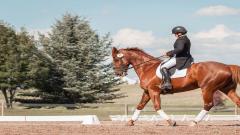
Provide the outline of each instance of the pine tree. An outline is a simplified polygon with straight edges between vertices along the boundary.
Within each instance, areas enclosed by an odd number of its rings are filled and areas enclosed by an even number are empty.
[[[62,99],[63,95],[62,83],[63,83],[61,79],[62,78],[61,73],[60,73],[55,70],[55,66],[51,59],[45,52],[40,49],[39,50],[38,42],[41,44],[44,44],[44,39],[45,37],[40,35],[40,37],[39,41],[34,41],[33,37],[29,36],[28,31],[27,33],[25,29],[22,29],[20,33],[18,33],[19,40],[21,45],[22,45],[22,55],[26,57],[22,57],[22,62],[24,62],[27,69],[27,71],[25,75],[25,88],[27,88],[31,87],[35,89],[35,91],[23,91],[19,93],[18,92],[18,97],[14,100],[21,102],[45,102],[43,103],[50,102],[56,102],[60,100],[58,99]],[[38,97],[38,100],[33,99]]]
[[[113,76],[111,68],[111,64],[106,62],[107,58],[110,54],[110,50],[111,42],[108,35],[101,37],[93,30],[91,28],[88,21],[79,17],[80,16],[74,16],[69,14],[65,14],[62,19],[57,21],[55,25],[52,26],[52,31],[50,35],[50,39],[49,44],[44,47],[53,60],[57,67],[58,71],[62,72],[63,76],[64,85],[64,89],[66,96],[74,102],[92,102],[114,98],[116,95],[112,94],[113,90],[111,88],[115,85],[117,80]]]
[[[19,74],[18,69],[19,71],[19,65],[17,62],[19,58],[19,49],[17,45],[16,47],[17,41],[17,37],[14,30],[9,26],[6,24],[1,22],[0,25],[0,88],[5,98],[7,105],[7,107],[10,107],[10,104],[12,101],[14,93],[12,90],[15,87],[19,80]],[[7,91],[10,91],[10,102],[9,99],[7,97]]]
[[[52,67],[51,63],[46,61],[48,58],[41,53],[36,46],[36,44],[32,37],[28,35],[28,34],[24,28],[20,32],[16,32],[12,27],[5,23],[0,23],[0,89],[5,97],[6,103],[8,108],[12,107],[12,103],[17,89],[20,88],[29,88],[33,87],[37,88],[41,91],[51,90],[51,94],[55,90],[55,93],[59,93],[54,88],[60,88],[53,85],[57,84],[53,81],[48,81],[56,76],[54,72],[51,67]]]
[[[27,68],[28,63],[26,57],[27,56],[24,52],[24,47],[22,43],[27,42],[21,36],[17,35],[17,34],[14,29],[7,24],[1,22],[0,27],[0,32],[1,30],[0,39],[0,59],[1,57],[0,64],[0,88],[2,91],[6,101],[7,104],[7,108],[12,107],[12,103],[15,95],[16,89],[24,84],[25,82],[30,81],[28,74],[28,66]],[[31,46],[32,45],[31,40],[28,40],[28,43],[25,43]],[[8,91],[9,93],[9,98],[8,95]]]

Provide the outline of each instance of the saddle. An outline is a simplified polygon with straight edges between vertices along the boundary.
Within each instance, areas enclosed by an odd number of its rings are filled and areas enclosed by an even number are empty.
[[[190,64],[190,65],[183,69],[179,70],[175,67],[177,66],[175,66],[169,69],[168,70],[169,73],[171,78],[176,78],[185,77],[187,75],[187,71],[188,67],[190,67],[193,63]],[[168,61],[169,60],[166,60],[162,62],[158,67],[156,71],[156,75],[160,78],[162,79],[163,77],[160,71],[161,67],[164,63]]]

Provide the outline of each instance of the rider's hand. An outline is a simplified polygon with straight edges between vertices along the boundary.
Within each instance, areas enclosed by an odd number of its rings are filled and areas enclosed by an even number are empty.
[[[170,50],[168,53],[167,51],[165,55],[171,57],[173,57],[173,54]]]

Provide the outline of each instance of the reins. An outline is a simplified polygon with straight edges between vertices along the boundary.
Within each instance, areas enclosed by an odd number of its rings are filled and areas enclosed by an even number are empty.
[[[169,57],[165,55],[162,55],[153,59],[151,59],[147,61],[143,62],[139,64],[137,64],[126,69],[131,69],[135,67],[141,66],[143,64],[147,63],[151,61],[165,57]]]
[[[145,61],[141,63],[135,65],[131,65],[133,66],[127,68],[121,67],[120,70],[123,71],[131,69],[135,67],[137,68],[142,67],[140,66],[151,61],[165,57],[169,57],[165,55],[162,55],[153,59],[151,59],[147,61]]]

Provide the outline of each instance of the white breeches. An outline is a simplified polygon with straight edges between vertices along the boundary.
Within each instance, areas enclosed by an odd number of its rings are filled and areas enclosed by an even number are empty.
[[[176,59],[177,58],[173,57],[170,59],[161,66],[161,70],[163,68],[167,68],[168,69],[176,65]]]

